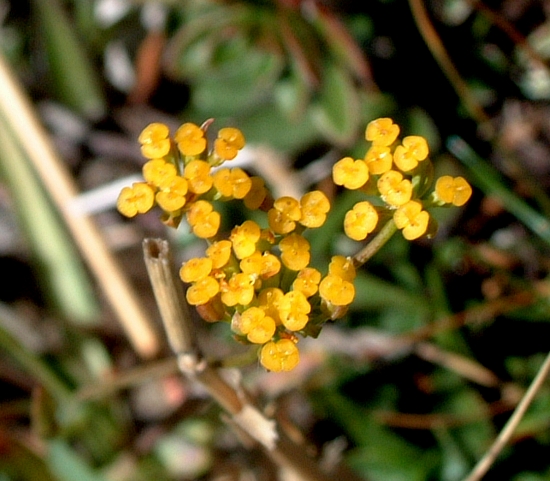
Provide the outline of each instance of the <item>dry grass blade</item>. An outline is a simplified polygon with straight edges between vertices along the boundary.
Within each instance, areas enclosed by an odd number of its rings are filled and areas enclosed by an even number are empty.
[[[4,57],[0,55],[0,111],[4,113],[10,129],[19,141],[26,154],[33,163],[33,167],[71,233],[76,244],[118,318],[130,341],[140,356],[150,358],[159,352],[160,343],[152,322],[119,266],[107,247],[93,220],[71,209],[71,201],[77,197],[78,191],[73,180],[55,151],[44,128],[40,123],[27,97],[19,85]]]
[[[537,393],[550,373],[550,352],[546,358],[533,381],[512,415],[490,448],[487,452],[474,468],[470,475],[463,480],[465,481],[479,481],[488,471],[502,450],[510,439]]]

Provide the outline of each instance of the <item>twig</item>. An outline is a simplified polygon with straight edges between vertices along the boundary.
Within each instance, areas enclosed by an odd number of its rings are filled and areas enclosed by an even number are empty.
[[[397,338],[403,345],[412,344],[434,337],[438,333],[460,328],[464,325],[473,324],[477,324],[489,321],[498,315],[504,314],[532,304],[536,301],[536,297],[534,293],[529,291],[523,291],[504,297],[495,299],[469,308],[461,312],[443,317],[432,323],[409,332],[398,336]],[[538,289],[544,289],[542,285]]]
[[[292,469],[301,481],[329,481],[335,479],[346,479],[350,481],[357,479],[355,475],[347,472],[342,477],[335,473],[324,473],[315,461],[306,454],[304,447],[293,442],[284,433],[279,431],[275,421],[266,417],[251,401],[242,387],[225,379],[219,370],[212,367],[205,360],[198,346],[186,305],[176,306],[175,303],[185,303],[173,270],[168,242],[160,239],[146,239],[143,244],[145,260],[168,338],[170,344],[177,357],[180,371],[190,379],[200,382],[221,407],[229,414],[231,422],[236,425],[263,448],[267,456],[279,466]]]
[[[149,379],[157,379],[178,373],[177,360],[172,357],[156,361],[151,361],[146,365],[142,365],[112,377],[108,376],[89,385],[83,387],[78,390],[75,395],[76,400],[81,401],[87,401],[100,399],[116,393],[121,390],[129,388],[142,383]]]
[[[131,343],[140,355],[147,358],[152,357],[158,353],[160,346],[159,338],[148,315],[105,243],[93,220],[71,209],[71,203],[78,195],[77,187],[55,150],[45,130],[39,121],[29,100],[19,85],[4,58],[0,53],[0,111],[4,112],[8,127],[20,142],[21,147],[32,162],[34,168],[72,235],[74,240],[116,314]]]
[[[489,135],[493,133],[489,123],[489,118],[473,94],[467,83],[463,79],[449,57],[444,45],[431,22],[429,18],[425,7],[422,0],[409,0],[409,3],[413,17],[422,36],[426,44],[433,56],[459,96],[466,109],[474,120],[487,127]]]
[[[518,426],[526,411],[544,382],[550,372],[550,352],[546,358],[534,379],[523,397],[506,424],[503,428],[491,447],[476,465],[470,474],[464,481],[478,481],[485,475],[492,465],[501,451],[509,440]]]
[[[459,354],[452,352],[443,350],[434,344],[426,342],[421,342],[415,346],[415,351],[416,355],[425,360],[441,366],[471,381],[487,387],[496,387],[501,383],[495,374],[477,362]]]
[[[497,27],[501,29],[518,47],[524,51],[526,55],[530,58],[532,62],[536,63],[538,67],[548,70],[548,67],[544,59],[515,26],[501,15],[491,9],[480,0],[467,0],[467,2],[474,8],[481,12],[491,22]]]

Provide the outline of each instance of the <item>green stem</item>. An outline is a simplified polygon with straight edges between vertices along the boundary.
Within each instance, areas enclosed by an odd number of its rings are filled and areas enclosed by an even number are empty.
[[[365,263],[378,252],[393,235],[398,230],[393,219],[390,219],[372,240],[356,254],[353,258],[354,265],[356,268],[361,266]]]

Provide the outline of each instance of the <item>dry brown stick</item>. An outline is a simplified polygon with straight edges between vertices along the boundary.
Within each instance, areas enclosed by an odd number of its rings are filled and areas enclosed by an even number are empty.
[[[533,48],[526,37],[509,21],[497,12],[494,11],[486,5],[480,0],[467,0],[467,2],[474,8],[481,12],[491,22],[505,33],[519,48],[523,50],[528,57],[541,68],[548,69],[548,67],[544,59],[535,48]]]
[[[437,345],[426,342],[421,342],[416,345],[414,351],[419,357],[427,361],[441,366],[451,371],[468,380],[487,387],[499,387],[500,381],[494,373],[477,362],[459,354],[441,349]]]
[[[190,379],[200,382],[230,417],[231,421],[262,447],[267,455],[278,465],[294,471],[302,481],[328,481],[336,479],[357,480],[355,474],[346,472],[344,478],[335,473],[325,473],[314,460],[308,456],[304,446],[295,443],[278,429],[275,421],[266,417],[251,401],[242,388],[237,384],[230,382],[223,377],[221,371],[209,365],[205,360],[197,344],[187,307],[182,295],[182,291],[174,272],[168,242],[161,239],[146,239],[143,244],[145,261],[169,342],[178,359],[179,370]],[[183,304],[178,307],[177,303]]]
[[[0,109],[4,114],[10,130],[20,141],[21,147],[31,161],[34,169],[66,224],[76,244],[110,304],[134,348],[143,357],[148,358],[157,354],[160,347],[159,337],[155,330],[154,325],[116,261],[108,249],[101,235],[92,219],[77,212],[70,207],[79,192],[72,178],[56,152],[46,131],[41,124],[30,101],[22,89],[3,56],[0,53]]]
[[[430,20],[424,4],[422,0],[408,0],[413,17],[424,40],[435,59],[459,96],[466,109],[474,120],[486,127],[488,133],[492,134],[493,129],[489,124],[490,119],[478,101],[468,85],[462,78],[449,56],[442,41]]]
[[[546,358],[525,394],[509,419],[489,449],[476,465],[470,474],[463,481],[480,481],[488,471],[502,450],[510,439],[537,393],[550,373],[550,352]]]
[[[429,325],[423,326],[415,330],[398,336],[397,340],[401,341],[403,345],[412,344],[434,337],[437,334],[448,330],[457,329],[465,325],[479,323],[487,322],[499,315],[505,314],[526,306],[528,306],[536,302],[537,298],[534,292],[526,291],[523,291],[507,296],[488,301],[472,307],[460,312],[446,316]],[[542,285],[535,285],[537,292],[542,293],[546,286]]]

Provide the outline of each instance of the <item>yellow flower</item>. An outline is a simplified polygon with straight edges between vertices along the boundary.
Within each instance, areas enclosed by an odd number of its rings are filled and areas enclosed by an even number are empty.
[[[127,217],[133,217],[138,214],[142,214],[147,212],[153,207],[155,195],[154,191],[147,183],[135,183],[130,187],[124,187],[119,194],[117,201],[117,208],[120,213]]]
[[[239,259],[243,259],[252,255],[256,249],[256,244],[260,238],[261,230],[259,226],[254,221],[248,220],[241,225],[234,228],[231,233],[230,237],[236,257]]]
[[[383,201],[393,207],[397,207],[404,204],[410,200],[412,196],[412,191],[413,189],[411,181],[403,178],[403,176],[400,172],[393,170],[389,170],[380,177],[377,182],[377,186],[383,200]]]
[[[346,281],[351,282],[355,279],[356,275],[355,267],[351,258],[339,255],[335,255],[337,256],[333,256],[329,265],[329,274],[335,275],[341,278]]]
[[[309,192],[302,196],[300,201],[301,211],[301,215],[299,222],[304,226],[310,228],[316,228],[322,226],[330,209],[330,202],[323,192],[317,190]]]
[[[238,168],[231,169],[223,168],[215,172],[213,176],[213,184],[221,195],[228,198],[243,199],[249,192],[252,186],[252,182],[249,176],[242,169]]]
[[[186,156],[197,156],[205,151],[207,143],[203,130],[198,126],[192,123],[185,123],[180,126],[175,135],[175,140],[181,153]]]
[[[186,179],[180,176],[175,176],[169,184],[161,188],[157,193],[155,198],[158,205],[166,212],[173,212],[182,208],[186,202],[186,195],[188,191],[188,185]]]
[[[404,237],[408,240],[413,240],[418,238],[426,232],[429,221],[429,216],[428,212],[424,211],[421,203],[417,201],[411,200],[396,210],[393,217],[397,228],[401,229]]]
[[[277,306],[281,321],[284,326],[291,331],[298,331],[304,328],[309,320],[309,314],[311,310],[311,306],[308,301],[304,293],[300,291],[291,291],[287,293],[278,301]]]
[[[236,273],[227,281],[221,281],[221,301],[227,306],[234,306],[238,304],[243,305],[249,305],[254,296],[254,285],[255,283],[253,277],[244,273]]]
[[[279,315],[278,306],[279,301],[284,297],[284,293],[281,289],[273,287],[269,287],[261,290],[258,294],[258,298],[257,298],[259,307],[266,313],[266,315],[274,319],[277,325],[281,323]]]
[[[364,160],[355,160],[350,157],[345,157],[337,162],[333,167],[333,179],[335,184],[343,186],[348,189],[353,190],[361,187],[369,180],[369,169]]]
[[[202,194],[207,192],[213,186],[213,179],[210,173],[211,167],[207,162],[200,160],[194,160],[187,164],[184,170],[184,177],[187,179],[190,191],[197,194]]]
[[[205,304],[217,295],[220,289],[220,287],[216,279],[210,276],[207,276],[193,283],[187,290],[186,297],[189,304],[197,306]]]
[[[468,201],[472,194],[472,189],[468,182],[462,177],[443,176],[437,179],[435,187],[436,198],[444,203],[450,203],[456,206],[462,206]]]
[[[277,234],[287,234],[293,231],[296,226],[296,221],[300,220],[302,215],[301,211],[300,204],[296,199],[288,196],[283,196],[275,201],[272,209],[268,210],[268,223],[270,228]]]
[[[263,254],[259,251],[255,251],[252,255],[241,260],[240,267],[242,272],[256,276],[256,278],[267,279],[277,274],[280,270],[281,264],[278,258],[274,255],[268,252]]]
[[[355,286],[350,282],[343,279],[339,276],[330,273],[325,277],[324,277],[319,285],[319,293],[322,299],[335,306],[346,306],[352,303],[355,296]]]
[[[195,235],[201,238],[211,238],[217,234],[221,221],[220,214],[213,210],[213,206],[210,202],[203,200],[198,200],[192,204],[187,213],[187,219]]]
[[[429,148],[426,139],[420,136],[408,136],[403,139],[402,144],[396,147],[393,156],[394,162],[401,171],[406,172],[415,168],[418,164],[418,162],[425,160],[429,153]]]
[[[170,152],[171,144],[169,136],[169,129],[165,124],[159,123],[152,123],[143,130],[138,138],[141,145],[141,152],[144,157],[151,159],[160,158],[165,156]]]
[[[253,176],[250,177],[251,183],[251,187],[246,195],[243,200],[244,204],[248,209],[252,210],[256,210],[260,208],[267,196],[267,190],[264,181],[261,177]]]
[[[345,216],[344,225],[344,230],[347,236],[352,239],[358,241],[363,240],[375,229],[378,222],[378,213],[370,202],[366,201],[362,201],[355,204],[352,210],[348,211]]]
[[[218,133],[217,138],[214,143],[214,152],[221,160],[231,160],[235,158],[239,150],[243,148],[245,144],[245,140],[241,130],[234,128],[222,128]]]
[[[220,269],[224,267],[229,261],[231,256],[232,243],[228,240],[220,240],[210,245],[206,250],[206,254],[212,261],[212,265],[214,269]]]
[[[296,367],[299,362],[299,352],[297,347],[293,341],[289,339],[281,339],[277,341],[270,341],[263,346],[260,352],[260,363],[268,370],[276,372],[286,371],[290,371]]]
[[[198,281],[206,277],[211,273],[213,265],[211,258],[193,258],[183,264],[179,272],[180,278],[185,282],[189,283]]]
[[[240,335],[246,335],[250,342],[258,344],[263,344],[271,340],[276,330],[276,326],[275,321],[264,312],[261,308],[255,307],[250,307],[241,314],[237,312],[232,318],[231,327],[234,332]]]
[[[310,244],[303,236],[294,233],[287,236],[280,241],[279,246],[281,253],[281,259],[284,265],[290,269],[296,271],[298,271],[304,268],[309,264],[310,258]]]
[[[292,290],[302,292],[306,297],[310,297],[314,295],[318,290],[318,286],[321,279],[321,273],[316,269],[311,267],[307,267],[300,270],[297,276],[292,285]]]
[[[175,165],[165,161],[164,159],[152,159],[144,164],[142,168],[142,173],[145,180],[149,183],[156,187],[163,187],[171,183],[176,176],[177,172]]]
[[[397,139],[400,130],[398,125],[393,123],[393,120],[389,118],[380,118],[370,122],[367,126],[365,134],[366,140],[373,142],[373,145],[386,146],[390,146]]]
[[[386,172],[391,169],[393,158],[389,147],[384,146],[375,144],[368,150],[365,156],[365,161],[370,173],[377,175],[382,174]]]

